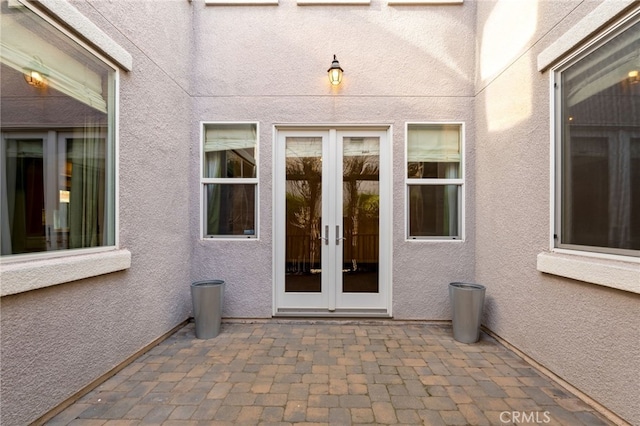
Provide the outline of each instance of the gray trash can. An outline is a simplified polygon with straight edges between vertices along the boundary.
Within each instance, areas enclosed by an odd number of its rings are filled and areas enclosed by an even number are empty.
[[[220,280],[205,280],[191,283],[191,292],[195,325],[195,333],[197,338],[202,339],[207,339],[216,337],[220,331],[224,293],[224,281]]]
[[[453,336],[455,340],[464,343],[473,343],[479,340],[482,313],[483,309],[485,292],[486,288],[482,285],[476,284],[457,282],[449,283],[449,293],[452,311],[452,320]]]

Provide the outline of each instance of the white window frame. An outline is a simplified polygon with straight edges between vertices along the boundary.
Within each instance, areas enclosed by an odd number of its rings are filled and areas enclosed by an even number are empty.
[[[622,255],[583,251],[556,247],[555,240],[557,215],[556,172],[557,150],[556,141],[557,135],[560,130],[556,128],[556,115],[555,96],[556,70],[615,31],[640,15],[640,7],[636,7],[628,12],[617,24],[606,27],[609,23],[630,7],[637,3],[633,0],[621,0],[614,2],[604,2],[597,7],[557,40],[540,53],[537,59],[538,71],[542,72],[549,71],[550,115],[550,206],[549,250],[537,255],[537,271],[549,274],[616,289],[640,294],[640,258]],[[591,37],[590,42],[584,42]],[[596,37],[591,36],[597,32]]]
[[[404,178],[404,188],[405,200],[404,204],[405,214],[405,240],[414,242],[419,241],[438,242],[461,242],[465,241],[465,178],[466,171],[465,162],[465,123],[461,121],[423,122],[405,122],[404,164],[403,168]],[[460,130],[460,161],[459,178],[451,179],[430,178],[414,179],[408,178],[408,153],[409,127],[414,125],[448,125],[459,126]],[[457,218],[458,222],[459,236],[454,237],[446,236],[418,236],[414,237],[410,236],[409,224],[410,225],[409,187],[420,185],[430,185],[434,186],[455,185],[459,187],[458,196],[458,211]]]
[[[113,134],[114,176],[113,189],[115,222],[114,227],[115,245],[82,249],[64,250],[5,256],[0,257],[0,274],[2,278],[0,289],[0,297],[16,294],[127,269],[131,267],[131,253],[127,250],[119,248],[119,135],[118,131],[119,115],[119,85],[120,69],[130,71],[132,67],[132,56],[92,22],[67,2],[61,2],[54,0],[40,0],[37,7],[23,0],[14,0],[9,7],[26,7],[56,29],[84,48],[114,70],[114,97]],[[87,43],[52,18],[55,17],[87,40]],[[98,47],[103,54],[99,53],[93,46]]]
[[[260,170],[259,150],[260,140],[260,123],[255,121],[202,121],[200,124],[200,138],[199,142],[200,146],[199,170],[200,192],[200,240],[207,241],[259,241],[260,205],[260,186],[259,182]],[[204,178],[204,141],[206,133],[206,127],[209,125],[256,125],[255,155],[256,165],[256,178]],[[254,213],[255,229],[253,235],[229,235],[209,236],[205,235],[205,222],[206,218],[205,205],[206,207],[204,187],[208,184],[250,184],[255,185],[255,202]]]

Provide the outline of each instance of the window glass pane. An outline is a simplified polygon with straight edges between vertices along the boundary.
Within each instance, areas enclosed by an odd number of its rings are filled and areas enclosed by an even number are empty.
[[[640,138],[640,80],[637,76],[640,66],[637,55],[640,50],[640,23],[636,23],[569,67],[561,73],[561,118],[562,134],[560,186],[562,197],[559,204],[561,224],[560,243],[599,251],[620,250],[640,250],[640,176],[638,170],[637,142]]]
[[[3,255],[115,245],[115,166],[113,132],[114,124],[115,70],[25,7],[8,6],[7,2],[2,2],[0,31],[2,40],[1,61],[0,120],[2,133],[0,191],[1,242]]]
[[[565,197],[563,197],[563,241],[574,244],[606,247],[608,239],[609,205],[609,171],[608,139],[604,138],[581,138],[574,137],[566,143],[565,168],[565,174],[567,183]]]
[[[408,178],[460,178],[460,162],[461,158],[460,135],[460,126],[452,124],[409,124],[408,129],[407,153],[408,169]]]
[[[106,140],[98,134],[82,136],[66,137],[62,134],[52,141],[46,136],[39,139],[12,137],[13,133],[5,133],[3,140],[3,179],[1,203],[3,212],[8,216],[3,219],[2,254],[15,254],[64,249],[93,247],[114,244],[113,234],[108,233],[106,208],[108,204],[106,186]]]
[[[256,184],[204,184],[205,196],[205,236],[238,236],[255,237],[255,208]]]
[[[640,249],[640,137],[631,139],[631,163],[630,180],[634,183],[636,189],[632,191],[631,198],[631,218],[632,218],[630,226],[630,246],[636,249]]]
[[[459,198],[460,186],[456,185],[409,185],[409,237],[459,237]]]
[[[206,124],[205,128],[204,153],[204,178],[257,178],[257,173],[255,153],[256,145],[256,124]]]
[[[459,178],[459,163],[443,162],[438,163],[430,162],[408,162],[408,177],[412,179],[419,178],[436,178],[445,179]]]

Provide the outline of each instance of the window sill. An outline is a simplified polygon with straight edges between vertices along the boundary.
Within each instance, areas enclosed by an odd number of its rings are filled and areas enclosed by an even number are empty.
[[[205,5],[210,6],[227,6],[246,5],[250,6],[261,5],[278,5],[278,0],[205,0]]]
[[[297,0],[297,4],[301,6],[308,5],[369,5],[371,0]]]
[[[640,262],[592,256],[580,254],[568,254],[559,252],[539,253],[537,259],[537,270],[541,272],[560,276],[603,286],[640,294]]]
[[[127,250],[113,250],[104,252],[59,257],[55,258],[27,261],[0,265],[0,272],[2,276],[2,284],[0,290],[0,296],[5,296],[56,285],[127,269],[131,267],[131,253]]]
[[[407,237],[409,238],[405,238],[405,242],[461,242],[465,242],[464,238],[460,237],[453,238],[449,237]]]
[[[462,4],[464,0],[388,0],[388,5],[443,5]]]
[[[259,238],[256,236],[236,236],[238,237],[230,236],[209,236],[207,237],[203,237],[202,236],[201,241],[227,241],[225,242],[234,241],[259,241]]]

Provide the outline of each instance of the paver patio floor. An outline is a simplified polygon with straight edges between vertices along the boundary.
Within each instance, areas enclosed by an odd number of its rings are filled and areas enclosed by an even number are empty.
[[[452,339],[450,326],[415,322],[369,321],[263,321],[254,323],[224,322],[219,337],[206,340],[195,339],[194,323],[188,324],[49,421],[48,425],[125,425],[148,424],[177,425],[277,425],[303,424],[502,425],[514,424],[595,425],[612,424],[599,413],[535,369],[517,355],[486,334],[476,344],[461,344]]]

